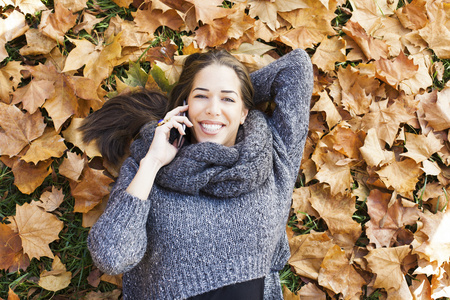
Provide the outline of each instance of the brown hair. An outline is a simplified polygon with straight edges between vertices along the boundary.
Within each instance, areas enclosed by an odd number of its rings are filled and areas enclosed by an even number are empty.
[[[112,163],[117,164],[125,154],[132,140],[138,133],[141,127],[150,121],[162,119],[167,112],[183,104],[183,100],[187,99],[192,87],[195,76],[198,72],[208,66],[215,64],[231,67],[236,73],[241,83],[241,96],[247,109],[253,109],[253,96],[254,92],[250,77],[246,67],[230,54],[224,50],[214,50],[206,53],[196,53],[186,57],[180,79],[169,94],[168,100],[161,92],[145,90],[119,95],[105,102],[102,108],[94,112],[85,118],[82,125],[79,129],[82,133],[84,142],[95,141],[102,155]]]

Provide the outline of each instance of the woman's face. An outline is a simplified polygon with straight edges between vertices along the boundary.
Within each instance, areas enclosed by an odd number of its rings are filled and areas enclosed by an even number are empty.
[[[188,117],[193,124],[191,129],[194,140],[191,142],[213,142],[228,146],[234,146],[238,130],[240,124],[243,124],[248,113],[248,109],[245,108],[241,95],[241,84],[234,70],[226,66],[214,64],[203,69],[195,76],[192,89],[188,98]]]

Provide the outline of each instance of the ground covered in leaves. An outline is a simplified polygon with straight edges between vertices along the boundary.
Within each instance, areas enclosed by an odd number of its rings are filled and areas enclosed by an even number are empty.
[[[87,232],[104,208],[109,191],[108,187],[117,175],[117,168],[101,158],[96,146],[83,144],[77,129],[81,120],[114,95],[143,87],[168,91],[177,80],[185,55],[213,48],[226,48],[253,71],[295,48],[304,48],[310,55],[314,64],[315,84],[311,107],[310,129],[296,188],[293,192],[292,213],[287,227],[292,256],[280,275],[286,299],[437,299],[450,297],[450,212],[448,208],[450,181],[450,83],[450,2],[443,0],[351,0],[238,0],[232,1],[210,0],[53,0],[0,0],[0,165],[0,299],[118,299],[121,294],[121,278],[104,275],[93,265],[86,247]]]

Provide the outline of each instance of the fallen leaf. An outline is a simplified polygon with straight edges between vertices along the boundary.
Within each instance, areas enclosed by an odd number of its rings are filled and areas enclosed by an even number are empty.
[[[320,43],[311,59],[313,63],[317,65],[321,70],[325,71],[334,71],[337,62],[342,62],[346,61],[345,49],[346,45],[345,40],[337,36],[335,36],[330,38],[326,37]]]
[[[72,180],[77,182],[79,178],[86,163],[86,158],[76,154],[77,153],[70,152],[66,152],[67,157],[65,158],[59,167],[59,173],[67,178]]]
[[[35,112],[34,114],[24,113],[14,105],[7,105],[0,102],[0,135],[1,139],[0,150],[0,154],[12,156],[16,155],[27,145],[42,135],[45,129],[46,125],[40,111]]]
[[[319,285],[329,289],[336,293],[342,293],[344,299],[355,299],[355,297],[359,298],[362,293],[362,286],[368,283],[364,280],[359,274],[347,258],[344,250],[342,250],[339,246],[335,245],[329,249],[322,262],[318,278]]]
[[[431,299],[431,288],[430,283],[428,279],[425,275],[421,274],[417,276],[411,282],[410,290],[415,300],[424,300]]]
[[[403,259],[410,253],[409,245],[392,248],[382,248],[370,250],[368,255],[365,257],[369,264],[370,268],[376,276],[375,282],[373,286],[376,288],[383,288],[388,291],[391,289],[398,290],[401,286],[404,276],[401,270],[401,266]]]
[[[450,270],[450,264],[448,263],[444,263],[439,269],[439,274],[433,276],[431,284],[432,284],[431,289],[432,294],[431,297],[433,299],[443,298],[447,298],[450,297],[450,276],[449,278]]]
[[[303,220],[308,216],[320,217],[316,210],[314,210],[309,199],[311,198],[311,194],[310,187],[302,187],[294,189],[292,196],[293,201],[292,205],[293,211],[296,215],[298,220],[301,221]]]
[[[82,133],[77,129],[80,127],[83,120],[82,118],[73,118],[70,125],[67,129],[62,132],[63,136],[67,142],[70,142],[83,151],[90,157],[101,156],[95,141],[91,141],[89,144],[85,144],[82,139]]]
[[[82,226],[86,228],[92,227],[103,213],[106,208],[106,207],[108,200],[106,195],[99,204],[98,204],[92,209],[85,213],[83,213]]]
[[[414,64],[413,60],[406,57],[402,51],[393,61],[380,57],[375,63],[377,70],[376,74],[379,79],[385,82],[394,88],[397,89],[400,82],[406,79],[413,77],[415,73],[418,69],[418,66]]]
[[[54,186],[52,186],[52,191],[47,191],[43,192],[39,200],[40,201],[35,201],[31,202],[32,205],[36,205],[39,207],[43,208],[46,212],[51,212],[57,209],[64,200],[64,196],[63,192],[61,188],[59,189]]]
[[[115,290],[108,292],[104,292],[106,293],[92,291],[88,293],[85,297],[86,300],[118,300],[121,294],[121,292],[119,289],[115,289]]]
[[[11,103],[10,102],[10,95],[18,86],[22,78],[21,71],[25,69],[22,67],[20,62],[16,61],[9,61],[6,65],[0,68],[0,87],[1,85],[0,94],[0,100],[7,104]]]
[[[322,164],[312,158],[318,166],[318,171],[315,177],[320,182],[324,182],[330,184],[330,190],[332,195],[342,194],[343,195],[349,192],[351,188],[351,184],[353,180],[350,170],[350,161],[346,160],[343,155],[335,152],[330,151],[320,155],[322,162]]]
[[[16,215],[10,219],[16,223],[19,235],[22,241],[22,246],[25,252],[30,258],[35,258],[40,259],[40,257],[45,256],[53,258],[54,256],[48,244],[59,238],[58,234],[63,229],[63,222],[58,219],[55,215],[45,212],[36,206],[26,203],[21,206],[16,205]]]
[[[428,19],[425,6],[427,2],[424,0],[416,0],[406,4],[402,7],[395,11],[395,13],[404,27],[409,29],[416,30],[423,28],[427,23]]]
[[[166,26],[174,30],[178,30],[184,23],[180,16],[175,10],[171,9],[164,12],[160,10],[151,10],[147,9],[145,10],[138,10],[134,19],[138,31],[146,32],[150,34],[154,33],[158,27],[162,26]]]
[[[165,76],[168,81],[169,85],[172,85],[177,82],[181,73],[183,67],[183,63],[186,56],[184,55],[182,56],[175,56],[174,59],[174,63],[170,65],[164,63],[159,61],[156,61],[156,66],[160,68],[164,73]],[[153,77],[153,72],[152,75]]]
[[[101,201],[103,197],[109,194],[109,186],[114,180],[107,176],[103,174],[103,171],[93,169],[89,167],[85,167],[81,176],[81,181],[78,183],[74,183],[71,189],[71,194],[75,199],[74,212],[80,212],[85,213],[92,209]]]
[[[111,283],[119,287],[122,287],[122,274],[116,275],[112,275],[104,274],[101,276],[101,280],[107,282]]]
[[[313,232],[308,234],[293,237],[289,242],[291,256],[288,262],[295,270],[296,274],[315,280],[318,280],[320,266],[328,250],[333,247],[333,243],[326,233],[319,233]]]
[[[198,44],[201,49],[208,47],[215,47],[220,45],[224,43],[228,40],[228,31],[231,26],[231,20],[225,17],[220,19],[215,20],[213,23],[204,25],[200,27],[195,31],[196,35],[196,40]]]
[[[423,102],[422,104],[424,109],[425,115],[425,119],[428,123],[428,125],[432,127],[437,131],[444,130],[450,127],[450,113],[449,115],[450,107],[450,88],[446,88],[441,91],[437,93],[437,97],[435,101],[431,100],[432,101]]]
[[[320,98],[319,99],[314,105],[311,111],[316,111],[320,112],[321,111],[325,112],[326,116],[326,121],[329,129],[333,128],[335,125],[339,123],[342,119],[336,107],[326,91],[324,91],[319,93]]]
[[[413,159],[416,163],[425,161],[442,148],[441,142],[433,133],[429,133],[428,136],[409,133],[405,133],[406,140],[405,146],[408,152],[400,154],[401,156],[405,156]]]
[[[9,228],[6,224],[0,223],[0,269],[8,270],[14,263],[14,258],[17,253],[22,251],[22,244],[19,235]]]
[[[303,286],[302,286],[298,294],[299,295],[301,300],[326,300],[326,293],[321,290],[315,284],[311,282],[310,282]]]
[[[61,44],[65,43],[64,42],[64,37],[66,33],[70,29],[75,25],[77,20],[77,16],[64,5],[61,0],[57,0],[54,4],[54,10],[53,14],[50,10],[43,11],[40,24],[39,23],[38,29],[49,37]]]
[[[356,42],[363,52],[368,59],[373,59],[377,60],[381,58],[386,58],[388,55],[388,46],[383,41],[376,39],[371,36],[362,28],[360,24],[350,20],[346,22],[346,26],[341,29]]]
[[[39,12],[45,10],[47,10],[47,8],[41,1],[37,0],[15,0],[15,6],[20,8],[20,10],[25,14],[23,15],[29,14],[34,15]]]
[[[8,289],[8,300],[20,300],[20,299],[16,293],[9,287],[8,286],[9,291]]]
[[[23,108],[31,114],[33,114],[37,109],[43,105],[46,99],[52,94],[54,90],[53,81],[47,80],[32,80],[30,83],[23,87],[17,89],[13,94],[13,100],[11,104],[17,104],[22,102]]]
[[[362,156],[365,161],[368,165],[372,167],[376,167],[381,166],[393,161],[395,158],[394,153],[385,150],[381,148],[380,141],[377,136],[376,129],[370,128],[367,133],[367,135],[364,142],[364,146],[359,148]]]
[[[90,285],[94,287],[98,287],[99,284],[101,280],[100,279],[101,273],[99,269],[96,268],[90,272],[87,278],[87,280]]]
[[[58,256],[55,256],[52,265],[52,270],[50,271],[45,270],[41,272],[39,280],[38,285],[47,290],[55,292],[63,289],[69,286],[72,277],[72,273],[67,271],[65,266],[63,265]]]
[[[56,133],[54,129],[47,127],[43,135],[31,142],[31,144],[25,155],[22,156],[21,159],[28,163],[32,162],[36,165],[39,161],[43,161],[52,158],[52,157],[57,158],[61,157],[67,149],[66,145],[64,144],[64,140],[62,136]]]
[[[446,13],[444,9],[438,9],[434,20],[429,21],[426,26],[418,30],[419,34],[427,43],[429,48],[433,49],[433,50],[438,57],[442,59],[450,59],[450,30],[445,25]],[[443,5],[442,3],[439,5]]]
[[[25,15],[16,10],[12,10],[14,11],[5,19],[0,19],[0,61],[2,61],[9,56],[4,45],[8,42],[24,34],[29,28],[25,20]]]

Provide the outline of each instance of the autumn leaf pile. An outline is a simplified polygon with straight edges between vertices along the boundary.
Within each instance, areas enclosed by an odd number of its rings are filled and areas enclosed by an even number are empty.
[[[14,175],[14,184],[23,196],[34,195],[0,223],[0,269],[24,273],[45,257],[53,259],[52,268],[41,270],[37,288],[65,294],[73,275],[65,266],[65,257],[55,256],[50,247],[68,224],[60,219],[62,201],[74,201],[73,214],[82,214],[84,227],[91,227],[104,208],[110,186],[117,174],[117,167],[101,159],[95,145],[83,143],[77,129],[82,121],[91,111],[99,109],[109,96],[143,87],[167,90],[176,82],[186,55],[214,48],[226,48],[252,70],[262,67],[293,48],[306,48],[314,63],[315,82],[311,108],[310,129],[299,175],[299,188],[294,189],[292,211],[288,232],[292,256],[288,263],[298,281],[292,291],[284,289],[285,299],[324,299],[329,298],[358,299],[374,293],[381,299],[436,299],[450,296],[450,213],[448,209],[450,186],[450,85],[448,79],[450,52],[450,2],[442,0],[414,0],[404,3],[397,0],[319,0],[239,0],[223,2],[219,0],[114,0],[116,10],[129,12],[121,15],[107,15],[99,0],[55,0],[52,4],[39,1],[1,0],[0,29],[0,159]],[[103,294],[95,289],[100,279],[100,271],[91,267],[89,283],[94,287],[80,295],[90,299],[120,296],[118,290]],[[45,180],[49,177],[61,177],[70,187],[66,192]],[[8,299],[18,299],[13,290],[9,289]],[[105,276],[101,278],[112,283],[119,279]]]

